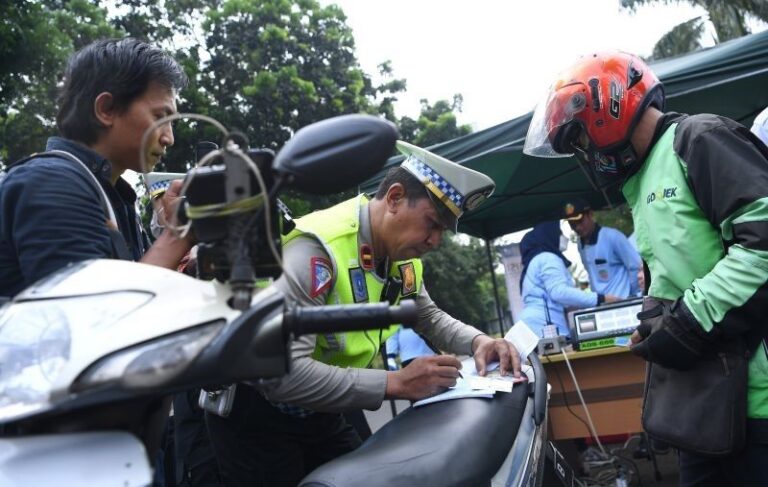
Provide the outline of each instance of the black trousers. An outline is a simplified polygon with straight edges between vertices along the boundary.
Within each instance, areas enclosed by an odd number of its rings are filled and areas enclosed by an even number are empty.
[[[680,487],[719,487],[723,486],[746,487],[757,487],[768,486],[768,420],[760,419],[747,419],[747,442],[745,448],[740,452],[730,456],[721,458],[706,457],[680,451],[679,456],[680,478]]]
[[[182,487],[203,487],[220,485],[218,469],[212,446],[208,437],[204,413],[197,405],[200,389],[195,389],[177,394],[173,399],[174,414],[173,418],[174,428],[174,435],[175,479],[172,485]]]
[[[361,444],[360,436],[341,414],[315,413],[305,418],[296,417],[283,413],[268,402],[255,389],[239,383],[231,413],[226,419],[206,412],[206,422],[219,466],[222,484],[226,486],[294,487],[311,471],[324,463],[353,450]]]

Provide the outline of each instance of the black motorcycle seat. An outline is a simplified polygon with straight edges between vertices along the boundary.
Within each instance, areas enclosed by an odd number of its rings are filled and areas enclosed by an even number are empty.
[[[468,398],[445,401],[407,410],[397,416],[373,435],[359,448],[316,469],[301,482],[300,487],[416,486],[421,487],[442,486],[468,486],[489,485],[489,479],[497,472],[514,443],[528,399],[528,388],[526,384],[516,384],[511,393],[497,392],[493,399],[481,398]]]

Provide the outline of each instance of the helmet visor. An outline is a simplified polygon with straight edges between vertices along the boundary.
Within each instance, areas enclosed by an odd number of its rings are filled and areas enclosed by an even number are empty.
[[[581,83],[576,83],[556,89],[550,88],[545,97],[537,104],[533,114],[523,149],[524,153],[531,156],[549,158],[568,157],[573,155],[573,150],[563,151],[565,147],[572,149],[570,141],[563,143],[557,143],[563,135],[563,129],[576,119],[576,115],[583,111],[587,104],[586,91]]]

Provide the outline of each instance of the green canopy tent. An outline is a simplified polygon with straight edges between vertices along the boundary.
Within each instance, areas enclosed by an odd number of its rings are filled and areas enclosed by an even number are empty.
[[[493,127],[430,147],[431,151],[492,177],[496,184],[495,194],[476,211],[467,214],[460,220],[459,231],[488,240],[529,227],[546,218],[557,218],[562,200],[581,195],[598,208],[624,202],[617,188],[604,195],[591,186],[574,158],[546,159],[533,158],[522,153],[522,147],[532,114],[528,113]],[[654,63],[652,67],[665,86],[668,110],[686,113],[716,113],[747,124],[768,104],[768,31],[729,41],[711,48]],[[375,190],[385,171],[366,182],[360,189],[369,193]],[[402,156],[395,156],[386,163],[385,170],[402,162]]]
[[[617,187],[604,194],[592,187],[574,158],[548,159],[533,158],[521,153],[532,112],[493,127],[430,147],[429,150],[461,164],[489,175],[496,182],[496,190],[492,197],[477,210],[461,218],[458,231],[486,239],[489,267],[493,268],[489,241],[506,234],[531,227],[542,220],[558,217],[563,200],[577,196],[586,197],[597,209],[624,202]],[[768,30],[723,43],[711,48],[653,63],[652,68],[664,85],[667,97],[667,110],[685,113],[717,113],[748,125],[761,110],[768,105]],[[374,192],[385,171],[401,163],[403,156],[390,158],[382,172],[361,186],[361,190],[370,193]],[[502,322],[495,277],[491,271],[500,328]]]

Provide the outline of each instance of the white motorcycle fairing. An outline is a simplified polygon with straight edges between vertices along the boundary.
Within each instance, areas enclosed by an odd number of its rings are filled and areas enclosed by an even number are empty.
[[[228,287],[216,281],[200,281],[177,272],[150,265],[117,260],[103,259],[74,264],[33,285],[0,310],[0,354],[5,364],[12,364],[12,370],[0,375],[0,415],[3,421],[15,420],[34,413],[39,413],[73,397],[72,386],[89,366],[115,352],[207,323],[219,323],[219,329],[241,313],[226,305],[231,293]],[[52,353],[54,347],[56,356],[53,360],[35,362],[30,358]],[[47,395],[47,402],[38,398],[29,401],[27,390]]]
[[[0,439],[0,485],[9,486],[24,486],[45,485],[91,487],[130,487],[151,485],[152,475],[144,448],[140,441],[131,434],[122,432],[95,432],[87,433],[46,435],[16,438],[10,440]]]

